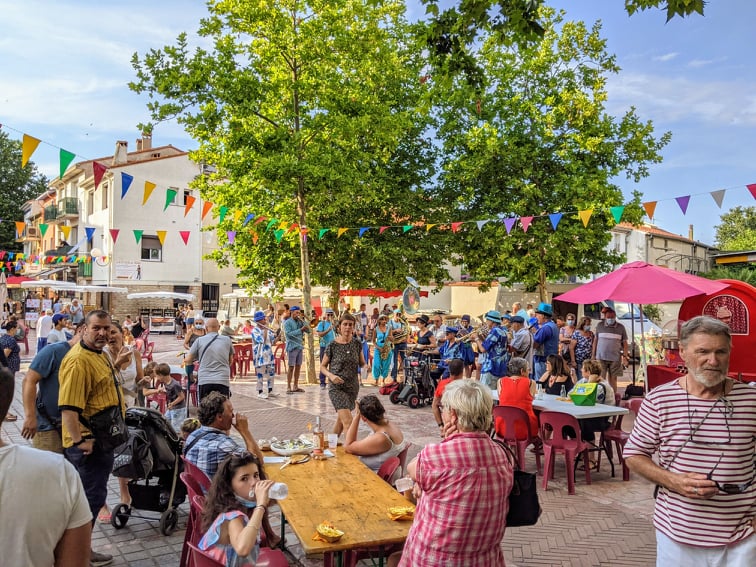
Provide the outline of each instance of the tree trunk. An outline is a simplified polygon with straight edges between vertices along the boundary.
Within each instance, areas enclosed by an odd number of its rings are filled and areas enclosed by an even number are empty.
[[[301,231],[306,228],[304,180],[301,176],[298,180],[297,199],[297,212],[300,228],[300,262],[302,286],[304,318],[308,323],[311,319],[312,309],[310,273],[309,264],[309,256],[306,231]],[[305,382],[308,384],[317,384],[319,381],[315,371],[314,334],[314,328],[311,332],[306,334],[305,339]]]

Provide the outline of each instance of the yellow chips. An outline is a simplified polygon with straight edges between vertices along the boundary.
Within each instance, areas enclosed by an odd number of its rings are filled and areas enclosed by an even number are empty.
[[[389,519],[397,521],[404,520],[411,520],[414,518],[415,506],[410,505],[408,506],[402,506],[390,507],[388,510],[388,515]]]

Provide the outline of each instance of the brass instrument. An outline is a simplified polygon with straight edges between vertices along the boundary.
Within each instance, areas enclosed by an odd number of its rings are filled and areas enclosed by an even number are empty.
[[[475,341],[479,338],[484,341],[490,331],[489,327],[487,325],[483,325],[460,337],[457,337],[457,340],[464,343],[469,343]]]

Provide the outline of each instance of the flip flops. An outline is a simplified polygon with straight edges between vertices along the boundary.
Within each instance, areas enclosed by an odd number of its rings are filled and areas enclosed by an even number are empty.
[[[300,393],[304,393],[305,391],[305,390],[301,388],[297,388],[293,390],[293,392]]]
[[[294,390],[290,390],[290,389],[286,391],[286,394],[289,395],[296,393],[295,392]]]

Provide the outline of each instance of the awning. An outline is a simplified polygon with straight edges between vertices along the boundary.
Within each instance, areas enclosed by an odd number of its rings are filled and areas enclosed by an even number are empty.
[[[356,296],[360,297],[363,296],[373,296],[383,298],[398,297],[403,294],[403,290],[397,290],[393,291],[378,289],[348,289],[346,290],[340,290],[339,295],[341,297]],[[420,297],[428,297],[429,293],[426,291],[420,291]]]
[[[175,299],[187,301],[191,301],[195,300],[195,296],[192,294],[172,292],[156,291],[151,292],[143,292],[131,293],[127,295],[127,299]]]
[[[6,283],[9,285],[18,285],[24,282],[29,281],[33,281],[33,278],[32,278],[25,276],[8,276],[7,279]]]
[[[66,269],[67,265],[66,267],[60,267],[43,271],[42,271],[37,274],[35,274],[37,280],[38,279],[42,279],[46,278],[51,275],[62,271]]]

